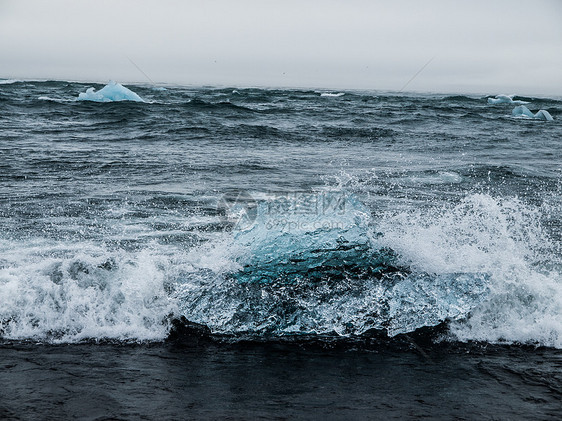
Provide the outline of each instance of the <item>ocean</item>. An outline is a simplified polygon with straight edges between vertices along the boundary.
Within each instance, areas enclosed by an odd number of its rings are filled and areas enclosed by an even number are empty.
[[[0,394],[0,417],[7,419],[54,419],[317,418],[553,419],[560,415],[562,391],[562,98],[518,97],[489,102],[488,96],[263,88],[108,85],[72,82],[0,80],[0,359],[3,390]]]

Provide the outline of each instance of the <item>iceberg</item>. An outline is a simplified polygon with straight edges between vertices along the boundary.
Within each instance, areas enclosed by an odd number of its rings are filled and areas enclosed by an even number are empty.
[[[544,110],[540,110],[535,114],[535,118],[547,121],[552,121],[553,119],[553,118],[548,111]]]
[[[527,107],[523,105],[519,105],[512,110],[512,115],[518,117],[525,117],[543,120],[546,121],[552,121],[553,118],[548,111],[544,110],[540,110],[534,115]]]
[[[517,105],[528,104],[528,102],[519,100],[513,100],[514,95],[496,95],[496,97],[494,98],[488,98],[488,103],[493,105],[500,104],[515,104]]]
[[[512,114],[514,116],[525,116],[530,118],[534,118],[535,116],[527,107],[523,105],[519,105],[513,109]]]
[[[80,93],[78,99],[84,101],[104,102],[125,101],[145,102],[139,95],[115,81],[110,81],[105,87],[97,91],[92,87],[88,88],[85,93]]]
[[[407,266],[405,261],[381,240],[385,234],[374,232],[370,210],[351,194],[335,191],[274,193],[253,202],[239,201],[241,207],[233,206],[226,210],[233,213],[232,222],[236,223],[233,239],[239,252],[236,267],[229,268],[211,281],[188,280],[177,288],[178,306],[181,315],[208,326],[214,332],[225,334],[264,334],[278,336],[301,334],[318,334],[359,335],[371,329],[384,330],[391,336],[412,331],[423,326],[434,326],[446,320],[462,320],[487,299],[490,292],[490,276],[485,273],[434,273],[418,272]]]
[[[305,278],[309,279],[321,279],[326,276],[336,276],[348,270],[368,271],[379,266],[385,266],[386,260],[393,260],[388,250],[373,250],[368,229],[370,213],[357,199],[350,195],[342,193],[323,192],[296,195],[290,194],[257,204],[255,221],[249,229],[238,230],[234,236],[237,243],[249,249],[250,259],[244,263],[242,271],[235,275],[238,281],[267,283],[282,279],[293,280]]]
[[[487,275],[478,273],[447,273],[436,276],[411,272],[409,268],[401,265],[399,257],[395,251],[378,243],[377,239],[384,234],[372,232],[370,210],[352,195],[340,192],[315,193],[289,194],[284,198],[258,202],[255,211],[255,219],[250,228],[238,230],[234,237],[235,241],[247,251],[238,262],[241,268],[231,275],[238,283],[266,285],[297,284],[313,285],[327,280],[348,282],[387,279],[386,289],[396,282],[405,282],[396,291],[405,296],[406,292],[400,288],[408,288],[408,294],[413,297],[420,284],[441,283],[448,286],[444,290],[450,291],[451,285],[463,280],[474,283],[487,281]],[[423,290],[432,289],[428,285]],[[394,303],[398,308],[402,304]]]

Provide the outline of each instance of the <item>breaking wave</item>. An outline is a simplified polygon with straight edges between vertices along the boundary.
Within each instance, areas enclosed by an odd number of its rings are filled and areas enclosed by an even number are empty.
[[[170,263],[162,261],[163,257],[146,250],[135,253],[108,249],[94,244],[64,243],[35,239],[22,244],[7,240],[0,241],[2,256],[0,263],[0,335],[7,339],[31,339],[58,342],[73,342],[85,339],[162,340],[167,334],[167,315],[174,310],[173,303],[166,294],[166,266]]]
[[[502,200],[481,194],[469,196],[458,205],[428,212],[387,214],[377,219],[375,224],[382,234],[373,236],[377,246],[367,251],[349,246],[364,244],[363,239],[356,236],[334,255],[334,247],[321,238],[326,232],[319,233],[316,239],[308,233],[294,237],[277,233],[264,240],[261,233],[247,237],[242,247],[252,244],[259,253],[249,252],[249,260],[237,259],[241,267],[234,277],[224,273],[193,272],[178,287],[179,308],[188,319],[208,325],[215,332],[231,334],[246,333],[277,335],[301,333],[356,335],[371,329],[385,330],[391,336],[449,320],[454,339],[533,343],[561,347],[561,324],[556,322],[562,301],[559,269],[542,269],[539,264],[547,253],[553,258],[555,251],[540,226],[538,211],[530,209],[515,199]],[[281,251],[274,262],[269,244],[276,244]],[[340,230],[333,232],[332,242],[344,235],[350,234]],[[310,245],[303,247],[294,245],[301,241]],[[318,246],[323,243],[327,247],[320,253]]]
[[[133,252],[92,244],[56,242],[31,238],[24,243],[1,240],[2,257],[0,269],[0,329],[5,339],[30,339],[69,343],[86,339],[163,340],[168,334],[171,318],[185,316],[188,320],[208,326],[214,333],[264,335],[331,334],[354,336],[376,328],[392,336],[448,321],[451,338],[464,341],[515,342],[562,347],[562,288],[560,251],[548,238],[540,224],[540,211],[513,199],[498,199],[481,193],[465,197],[458,205],[422,211],[390,212],[374,217],[358,202],[346,210],[337,227],[306,228],[268,227],[263,203],[258,206],[257,219],[249,229],[227,232],[204,244],[189,249],[153,243]]]

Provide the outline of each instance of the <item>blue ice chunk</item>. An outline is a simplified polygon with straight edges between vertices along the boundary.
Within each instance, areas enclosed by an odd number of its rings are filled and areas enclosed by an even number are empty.
[[[535,116],[527,107],[523,105],[519,105],[513,109],[512,114],[514,116],[524,116],[532,118],[536,117]]]
[[[512,98],[506,95],[498,95],[494,98],[488,98],[488,103],[491,104],[511,103],[512,103]]]
[[[540,110],[534,115],[525,105],[521,105],[514,108],[511,115],[518,117],[525,117],[543,120],[546,121],[552,121],[553,118],[548,111],[544,110]]]
[[[78,99],[79,100],[99,102],[128,101],[144,102],[144,100],[137,94],[129,89],[114,81],[110,81],[105,87],[97,91],[92,87],[87,89],[86,93],[80,93]]]
[[[365,268],[372,265],[383,264],[387,258],[385,250],[375,251],[372,246],[368,228],[370,213],[354,196],[341,193],[324,192],[291,197],[286,202],[282,197],[258,204],[256,219],[249,229],[239,230],[234,237],[238,243],[249,248],[251,255],[244,268],[236,277],[240,282],[271,282],[280,278],[296,279],[303,277],[311,278],[322,277],[332,272],[339,273],[345,267]]]
[[[488,103],[493,105],[500,104],[515,104],[517,105],[528,104],[528,102],[520,100],[515,100],[513,99],[514,95],[496,95],[496,97],[494,98],[488,98]]]
[[[411,332],[423,326],[434,326],[447,319],[458,320],[467,317],[472,310],[487,299],[489,295],[489,275],[481,273],[465,273],[433,274],[420,273],[409,275],[392,287],[387,289],[383,301],[388,304],[388,314],[389,320],[385,323],[388,333],[392,336],[402,333]]]
[[[553,119],[553,118],[548,111],[544,110],[540,110],[535,114],[535,118],[547,121],[552,121]]]

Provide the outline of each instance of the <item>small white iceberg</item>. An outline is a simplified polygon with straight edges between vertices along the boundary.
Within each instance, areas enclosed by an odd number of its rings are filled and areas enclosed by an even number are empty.
[[[544,110],[540,110],[534,115],[527,107],[523,105],[519,105],[512,110],[512,115],[518,117],[525,117],[543,120],[546,121],[552,121],[553,118],[548,111]]]
[[[528,102],[519,100],[513,100],[514,95],[496,95],[496,97],[494,98],[488,98],[488,103],[493,105],[500,104],[518,104],[516,105],[528,104]]]
[[[97,91],[92,87],[87,89],[85,93],[80,93],[77,100],[87,101],[102,102],[125,101],[145,102],[139,95],[129,89],[114,81],[110,81],[105,87]]]

